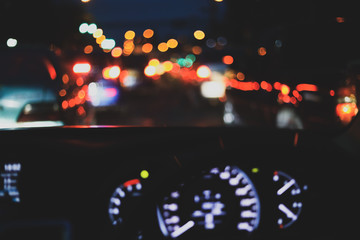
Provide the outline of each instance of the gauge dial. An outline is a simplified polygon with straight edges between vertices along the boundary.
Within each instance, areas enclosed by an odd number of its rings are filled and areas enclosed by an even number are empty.
[[[273,182],[275,185],[277,202],[276,200],[276,213],[277,219],[276,219],[278,227],[281,229],[287,228],[293,224],[298,218],[300,214],[303,204],[301,198],[302,191],[307,189],[307,186],[304,186],[303,189],[299,186],[295,179],[291,177],[285,173],[280,171],[275,171],[273,174]]]
[[[121,225],[126,219],[127,214],[128,216],[129,206],[134,202],[134,199],[141,196],[142,185],[139,179],[132,179],[122,184],[116,188],[112,196],[111,195],[108,211],[110,219],[113,225]]]
[[[236,166],[227,166],[223,168],[216,167],[204,172],[199,178],[193,180],[193,182],[188,182],[181,184],[175,189],[166,195],[161,203],[158,207],[158,216],[160,227],[164,235],[171,238],[175,238],[185,236],[195,236],[201,233],[203,237],[207,233],[213,236],[217,234],[221,235],[225,232],[235,234],[246,232],[251,232],[256,229],[259,223],[260,213],[260,204],[258,195],[253,184],[246,174]]]

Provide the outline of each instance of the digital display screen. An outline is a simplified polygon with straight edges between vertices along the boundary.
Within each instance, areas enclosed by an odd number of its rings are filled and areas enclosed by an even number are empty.
[[[21,164],[19,163],[6,163],[1,165],[0,172],[0,200],[4,199],[6,200],[8,199],[13,202],[20,202],[20,194],[18,190],[18,177],[21,170]]]

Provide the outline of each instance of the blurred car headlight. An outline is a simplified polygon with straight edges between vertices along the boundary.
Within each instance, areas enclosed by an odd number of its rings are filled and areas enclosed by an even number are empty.
[[[225,96],[225,92],[226,88],[225,83],[221,81],[209,81],[207,82],[203,82],[201,85],[201,95],[206,98],[220,98]]]

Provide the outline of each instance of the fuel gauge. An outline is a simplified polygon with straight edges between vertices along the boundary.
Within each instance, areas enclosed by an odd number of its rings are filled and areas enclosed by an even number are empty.
[[[273,176],[273,183],[275,187],[276,191],[276,218],[277,224],[280,229],[285,229],[292,225],[298,218],[301,212],[303,206],[302,197],[302,192],[307,189],[306,185],[301,188],[295,179],[283,172],[279,171],[274,171]]]

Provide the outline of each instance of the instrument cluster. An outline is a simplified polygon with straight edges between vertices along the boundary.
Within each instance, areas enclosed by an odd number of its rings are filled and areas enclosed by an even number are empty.
[[[0,162],[0,239],[22,239],[26,238],[49,239],[74,239],[94,238],[111,240],[120,239],[207,239],[263,239],[269,236],[279,239],[302,239],[309,237],[325,239],[344,234],[343,229],[353,229],[354,222],[342,220],[349,219],[356,206],[353,184],[356,180],[355,168],[344,153],[335,149],[309,147],[270,144],[267,138],[251,138],[242,132],[222,141],[217,137],[185,138],[181,132],[174,135],[182,136],[170,144],[167,138],[159,143],[158,130],[154,134],[141,144],[129,142],[130,137],[120,143],[117,138],[106,143],[104,135],[107,131],[100,131],[102,138],[97,142],[74,141],[49,143],[50,153],[39,152],[35,144],[24,144],[26,150],[15,153],[7,150]],[[322,161],[327,155],[329,159],[341,159],[348,164],[340,164],[336,161]],[[115,133],[133,133],[128,129],[119,131]],[[265,139],[265,144],[256,144],[259,139]]]
[[[155,209],[151,214],[156,214],[156,224],[165,239],[193,239],[197,237],[205,237],[209,239],[219,239],[223,236],[240,237],[250,237],[257,232],[266,229],[273,231],[286,231],[302,219],[302,210],[307,204],[304,198],[308,189],[308,185],[299,182],[289,173],[279,170],[260,169],[256,167],[248,169],[242,169],[239,165],[231,164],[218,164],[179,178],[162,180],[172,184],[154,186],[150,179],[150,173],[146,170],[141,170],[138,178],[129,179],[117,186],[109,199],[108,215],[109,223],[122,232],[130,235],[143,234],[142,224],[139,224],[144,215],[134,217],[134,213],[146,213],[141,208],[144,202],[152,202],[151,207]]]

